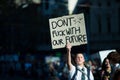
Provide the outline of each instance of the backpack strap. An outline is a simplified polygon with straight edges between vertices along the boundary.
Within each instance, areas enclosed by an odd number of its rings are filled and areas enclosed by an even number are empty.
[[[87,74],[88,80],[90,80],[90,68],[88,66],[87,70]]]

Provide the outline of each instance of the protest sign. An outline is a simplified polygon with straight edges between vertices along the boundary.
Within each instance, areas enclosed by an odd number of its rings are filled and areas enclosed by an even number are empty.
[[[62,48],[65,47],[65,46],[67,42],[69,43],[73,46],[75,46],[83,44],[87,44],[87,38],[85,25],[84,14],[82,13],[80,14],[71,15],[55,18],[49,19],[50,32],[51,36],[52,49]]]

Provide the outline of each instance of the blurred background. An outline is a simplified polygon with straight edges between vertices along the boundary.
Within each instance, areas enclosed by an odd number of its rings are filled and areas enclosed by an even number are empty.
[[[91,60],[91,61],[95,68],[93,72],[95,76],[96,75],[98,74],[97,71],[101,66],[102,60],[103,62],[104,57],[106,57],[109,52],[114,51],[120,53],[120,1],[118,0],[0,0],[0,80],[54,80],[67,80],[68,76],[68,72],[66,66],[66,50],[65,48],[57,49],[53,50],[51,46],[51,42],[49,24],[49,19],[63,16],[68,15],[75,14],[84,13],[85,17],[85,21],[88,41],[88,44],[79,46],[73,47],[73,53],[77,51],[79,51],[83,52],[86,60],[87,61]],[[95,80],[99,80],[99,78],[95,78]],[[52,77],[55,76],[57,77]]]

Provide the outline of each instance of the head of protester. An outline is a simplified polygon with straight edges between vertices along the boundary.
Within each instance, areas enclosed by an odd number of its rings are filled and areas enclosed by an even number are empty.
[[[75,56],[74,61],[75,59],[75,65],[73,65],[71,61],[72,61],[71,54],[71,49],[72,47],[70,43],[67,43],[66,47],[67,51],[67,62],[69,73],[69,80],[94,80],[93,74],[92,73],[90,69],[86,67],[85,68],[84,61],[85,63],[84,55],[80,52],[76,53]]]
[[[120,54],[118,52],[114,51],[112,52],[110,52],[107,56],[107,57],[110,61],[113,71],[114,72],[118,69],[120,69]]]
[[[101,75],[102,73],[101,78],[103,80],[111,80],[112,70],[109,59],[107,57],[103,60],[102,67],[102,72]]]
[[[110,71],[111,69],[110,60],[107,58],[106,57],[103,61],[102,66],[102,70],[106,71],[104,70],[106,70]]]
[[[75,61],[76,65],[83,67],[84,67],[84,63],[85,61],[84,57],[82,53],[76,53],[75,57]]]

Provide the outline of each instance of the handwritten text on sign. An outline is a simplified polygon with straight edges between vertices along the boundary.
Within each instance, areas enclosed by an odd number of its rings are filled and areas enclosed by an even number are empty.
[[[83,13],[80,14],[67,16],[61,17],[50,19],[49,20],[50,29],[51,37],[52,48],[54,49],[58,48],[62,48],[65,47],[65,46],[67,42],[72,43],[70,44],[74,46],[78,45],[85,44],[87,43],[87,39],[85,26],[84,15]]]

